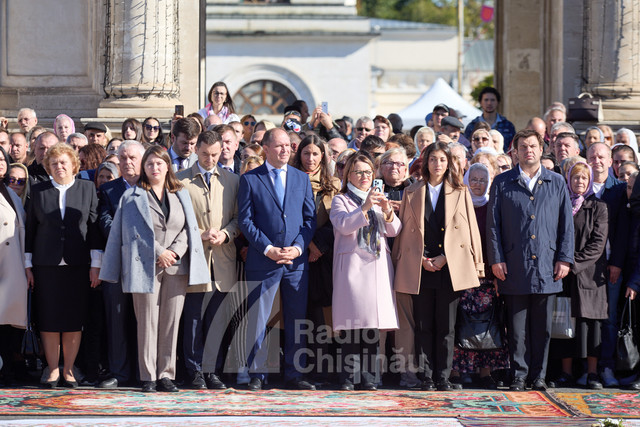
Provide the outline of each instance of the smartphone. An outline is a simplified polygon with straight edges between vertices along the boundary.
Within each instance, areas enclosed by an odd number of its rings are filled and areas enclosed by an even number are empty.
[[[381,179],[374,179],[373,182],[372,188],[382,193],[383,191],[383,180]]]
[[[321,108],[323,113],[328,114],[328,101],[327,103],[326,101],[321,103]]]
[[[184,117],[184,105],[175,105],[175,115],[178,115]]]

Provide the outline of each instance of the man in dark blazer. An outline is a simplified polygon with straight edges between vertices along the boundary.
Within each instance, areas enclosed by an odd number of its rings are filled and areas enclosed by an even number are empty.
[[[177,120],[173,125],[171,132],[171,146],[168,151],[170,156],[173,170],[176,172],[189,168],[195,164],[197,160],[197,156],[195,152],[196,141],[200,132],[200,126],[196,119],[190,117],[186,117]]]
[[[304,380],[296,368],[304,368],[306,364],[304,349],[306,345],[305,336],[295,336],[296,323],[306,317],[308,274],[308,261],[306,251],[316,228],[315,206],[309,178],[305,173],[287,165],[291,151],[291,144],[288,136],[284,130],[277,128],[266,132],[262,143],[267,157],[265,164],[241,176],[238,196],[239,228],[250,243],[245,267],[247,281],[250,286],[250,295],[248,300],[249,316],[248,348],[249,352],[248,364],[251,378],[248,389],[256,391],[261,389],[266,377],[266,358],[262,350],[268,321],[278,288],[281,294],[285,340],[284,346],[285,380],[290,388],[312,390],[316,387]],[[251,283],[258,283],[258,288],[251,290]]]
[[[608,213],[608,235],[606,255],[609,273],[607,290],[608,312],[608,318],[602,322],[602,348],[600,357],[601,377],[605,387],[615,387],[620,385],[614,375],[615,369],[614,353],[619,323],[618,303],[620,299],[623,279],[621,274],[625,263],[630,231],[629,216],[626,208],[627,200],[625,183],[614,178],[609,175],[609,170],[613,163],[611,147],[604,143],[594,143],[587,149],[587,160],[593,171],[594,191],[597,197],[607,203]],[[586,375],[577,381],[581,385],[586,385]]]
[[[107,353],[111,376],[98,384],[98,388],[114,388],[133,379],[131,375],[132,371],[131,360],[137,360],[132,355],[136,348],[135,333],[135,322],[131,294],[123,293],[121,283],[102,282],[105,313],[107,340]],[[119,205],[120,199],[126,190],[136,185],[140,175],[141,161],[145,150],[141,143],[134,141],[125,141],[118,149],[119,166],[121,177],[101,185],[98,194],[98,223],[103,236],[107,241],[115,213]]]
[[[545,390],[547,386],[545,380],[551,329],[551,323],[556,294],[562,291],[562,280],[569,272],[574,256],[574,230],[571,204],[566,183],[561,176],[542,167],[540,161],[544,145],[542,137],[533,130],[522,130],[515,135],[513,142],[519,161],[519,166],[499,175],[492,184],[487,216],[487,243],[488,261],[498,281],[498,289],[505,302],[510,359],[513,378],[510,391],[524,391],[527,379],[532,381],[534,390]]]
[[[33,147],[35,158],[31,165],[26,169],[28,169],[30,184],[33,185],[37,183],[50,180],[49,174],[45,170],[42,163],[49,148],[59,142],[58,137],[52,132],[47,131],[40,134],[36,139]]]

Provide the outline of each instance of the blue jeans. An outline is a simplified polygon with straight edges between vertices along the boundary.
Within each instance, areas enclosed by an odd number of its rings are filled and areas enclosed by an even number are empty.
[[[607,290],[608,312],[608,318],[602,322],[602,340],[600,362],[601,369],[608,368],[615,370],[615,358],[614,360],[619,320],[618,306],[620,298],[622,285],[622,274],[615,283],[608,282]]]

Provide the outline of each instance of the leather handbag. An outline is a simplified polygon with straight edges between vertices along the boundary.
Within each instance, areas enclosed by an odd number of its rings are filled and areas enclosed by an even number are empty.
[[[577,121],[588,122],[603,122],[603,113],[601,100],[588,93],[584,92],[579,95],[575,98],[569,98],[567,116],[567,121],[573,122]]]
[[[498,350],[503,348],[505,342],[502,304],[500,299],[496,299],[489,310],[477,313],[469,313],[458,306],[456,326],[456,345],[463,350],[478,351]]]
[[[41,346],[38,335],[33,328],[31,317],[31,308],[32,292],[28,291],[27,320],[27,327],[24,333],[21,346],[21,351],[22,355],[26,358],[34,357],[40,355],[42,346]]]
[[[640,353],[639,353],[632,320],[632,302],[630,298],[627,298],[621,317],[620,326],[617,336],[616,349],[616,369],[625,371],[634,369],[640,360]]]
[[[552,315],[552,321],[551,338],[556,339],[571,339],[575,337],[576,331],[576,318],[572,317],[571,308],[571,298],[563,296],[556,297],[554,309]]]

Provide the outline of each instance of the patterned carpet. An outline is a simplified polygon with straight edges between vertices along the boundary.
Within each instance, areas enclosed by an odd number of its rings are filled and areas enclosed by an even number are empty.
[[[586,416],[597,418],[640,418],[640,394],[629,392],[601,392],[579,393],[567,393],[555,392],[549,394],[553,397],[565,403],[576,411],[578,411]]]
[[[182,391],[176,394],[166,393],[145,394],[135,391],[63,390],[16,389],[1,391],[0,396],[0,416],[102,416],[258,416],[385,417],[436,417],[447,418],[470,417],[501,417],[506,418],[533,417],[571,417],[576,415],[560,403],[552,401],[545,393],[529,392],[524,393],[467,391],[444,393],[392,390],[373,392],[350,392],[324,391],[306,392],[274,390],[258,393],[234,390],[222,392],[202,391]]]

